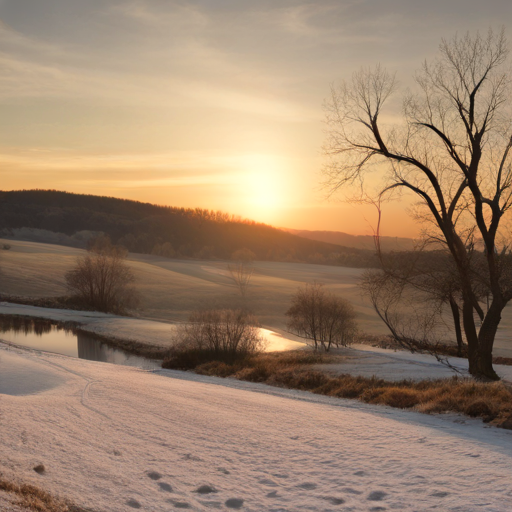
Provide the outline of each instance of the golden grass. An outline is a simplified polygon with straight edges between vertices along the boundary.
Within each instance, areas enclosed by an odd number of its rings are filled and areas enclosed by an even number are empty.
[[[54,497],[43,489],[30,484],[17,483],[6,479],[0,475],[0,490],[16,495],[17,501],[15,504],[30,511],[41,512],[87,512],[86,510],[61,499]]]
[[[506,383],[500,382],[483,383],[469,378],[454,377],[449,379],[427,380],[417,382],[407,380],[392,382],[381,379],[347,375],[333,376],[323,372],[310,369],[313,364],[334,362],[337,356],[301,351],[263,354],[232,364],[214,361],[198,365],[195,369],[197,373],[214,376],[229,377],[252,382],[258,382],[281,387],[308,391],[318,394],[342,398],[358,399],[363,402],[419,411],[425,413],[439,413],[452,412],[480,418],[498,424],[512,415],[512,393]],[[172,363],[168,362],[166,367],[172,367]]]

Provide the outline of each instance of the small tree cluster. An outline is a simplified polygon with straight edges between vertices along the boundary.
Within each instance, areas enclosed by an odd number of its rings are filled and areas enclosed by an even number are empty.
[[[90,243],[88,253],[84,256],[78,257],[76,265],[73,269],[67,272],[65,278],[68,289],[82,302],[98,311],[121,314],[138,306],[138,294],[132,285],[135,280],[134,274],[125,262],[127,252],[125,248],[118,246],[113,246],[108,238],[103,236]]]
[[[167,367],[188,369],[201,363],[214,360],[232,362],[262,351],[264,347],[264,340],[260,333],[259,324],[255,316],[243,310],[235,310],[225,309],[219,310],[214,309],[194,312],[189,318],[189,322],[179,327],[176,337],[177,343],[172,353]]]
[[[329,351],[332,345],[338,346],[346,346],[352,342],[357,330],[354,307],[347,301],[327,291],[320,284],[314,283],[298,289],[292,300],[292,304],[286,313],[289,320],[287,325],[291,332],[312,341],[315,350],[322,349]]]

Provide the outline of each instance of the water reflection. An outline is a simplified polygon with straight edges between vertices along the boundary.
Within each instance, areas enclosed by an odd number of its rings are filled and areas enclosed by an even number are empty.
[[[93,361],[97,361],[128,366],[132,366],[150,370],[162,368],[160,362],[133,355],[121,349],[115,348],[88,334],[79,331],[76,333],[78,356],[79,358]]]
[[[17,334],[35,334],[39,336],[50,332],[57,327],[53,324],[51,320],[43,319],[35,319],[27,317],[7,316],[0,316],[0,333],[4,333],[11,332]],[[71,332],[72,326],[64,326],[60,328],[67,332]]]
[[[83,359],[137,367],[150,370],[160,368],[160,362],[133,355],[121,349],[115,348],[90,334],[85,333],[70,325],[60,326],[53,324],[50,320],[8,316],[0,316],[0,339],[22,346],[44,351],[53,352]]]

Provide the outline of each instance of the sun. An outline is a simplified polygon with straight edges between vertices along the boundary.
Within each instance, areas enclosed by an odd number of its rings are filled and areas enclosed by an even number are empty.
[[[256,154],[244,156],[242,172],[242,181],[241,185],[243,189],[242,194],[245,199],[247,207],[252,211],[259,214],[258,217],[266,216],[282,206],[283,198],[283,172],[282,165],[278,157],[267,155]]]

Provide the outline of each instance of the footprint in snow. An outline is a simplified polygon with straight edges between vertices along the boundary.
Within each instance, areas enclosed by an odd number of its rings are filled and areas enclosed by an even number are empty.
[[[353,474],[356,476],[366,476],[366,473],[365,472],[361,470],[362,471],[358,471]]]
[[[33,469],[35,472],[41,475],[45,474],[46,470],[44,465],[42,464],[38,464],[40,465],[36,465]]]
[[[349,494],[360,495],[362,494],[362,491],[360,491],[350,488],[344,488],[343,491],[349,493]]]
[[[265,479],[261,479],[257,482],[260,484],[270,486],[277,486],[277,484],[273,481],[271,479],[267,479],[263,478]]]
[[[161,474],[155,471],[151,471],[147,472],[147,476],[151,479],[154,480],[158,480],[163,477],[162,476]]]
[[[210,508],[221,509],[222,507],[222,503],[217,501],[200,501],[201,504],[206,507]]]
[[[183,456],[183,460],[198,461],[202,461],[202,459],[189,453],[190,454],[186,454]]]
[[[297,487],[306,490],[312,490],[317,488],[317,484],[309,482],[305,482],[296,486]]]
[[[171,485],[167,483],[161,482],[159,482],[158,485],[162,491],[173,493],[173,489]]]
[[[215,488],[209,485],[203,485],[194,491],[199,494],[207,494],[214,493],[218,492]]]
[[[230,498],[232,499],[228,499],[225,503],[226,507],[233,509],[238,509],[242,508],[244,501],[243,499],[235,498]]]
[[[217,468],[217,470],[218,471],[227,475],[231,474],[229,473],[231,472],[226,469],[221,467]]]
[[[324,497],[321,499],[323,499],[329,502],[330,504],[335,505],[340,505],[346,502],[345,501],[345,500],[341,498],[331,497]]]
[[[372,491],[367,498],[367,500],[372,501],[381,501],[384,497],[388,496],[386,495],[388,494],[382,491]]]
[[[129,499],[126,503],[129,507],[137,509],[140,509],[141,507],[141,505],[137,500],[133,499]]]

